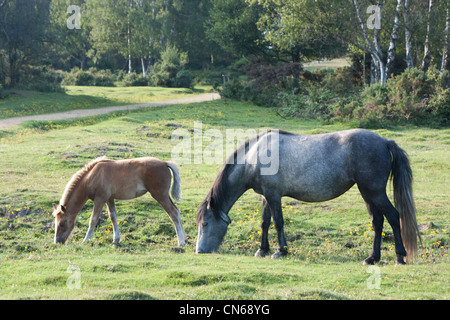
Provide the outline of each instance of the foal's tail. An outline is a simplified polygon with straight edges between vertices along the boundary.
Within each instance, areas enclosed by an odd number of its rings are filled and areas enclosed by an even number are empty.
[[[422,242],[420,235],[416,219],[412,188],[412,183],[413,177],[412,172],[406,152],[399,147],[394,141],[388,141],[388,148],[392,155],[392,173],[391,177],[393,181],[394,193],[394,200],[395,206],[399,213],[400,217],[400,224],[402,240],[407,253],[406,261],[410,263],[417,253],[417,237]]]
[[[171,194],[173,199],[177,202],[181,202],[182,201],[181,190],[180,181],[181,183],[178,167],[172,162],[166,162],[167,166],[172,170],[173,176],[173,181]]]

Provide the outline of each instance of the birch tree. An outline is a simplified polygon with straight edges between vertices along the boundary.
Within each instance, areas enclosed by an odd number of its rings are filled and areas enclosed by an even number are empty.
[[[412,46],[411,39],[412,36],[410,22],[409,18],[410,8],[410,2],[409,0],[405,0],[403,17],[404,15],[405,35],[405,42],[406,56],[406,60],[407,68],[409,69],[413,68]]]
[[[424,50],[424,54],[421,67],[422,71],[427,71],[429,67],[431,58],[430,47],[430,42],[431,14],[433,6],[433,0],[429,0],[427,15],[427,25],[425,41]]]
[[[442,76],[444,72],[444,71],[449,69],[449,34],[450,14],[450,0],[446,0],[446,19],[444,35],[444,39],[443,50],[440,69],[440,75]]]
[[[396,12],[394,18],[393,26],[387,55],[386,70],[386,77],[388,80],[391,76],[393,69],[394,62],[396,53],[396,43],[398,39],[399,20],[400,18],[402,4],[403,0],[397,0]]]
[[[378,70],[376,71],[379,75],[379,78],[382,85],[386,84],[386,67],[381,55],[381,50],[379,47],[379,33],[380,31],[375,28],[374,37],[374,42],[370,43],[367,33],[367,30],[363,19],[360,12],[359,1],[357,0],[353,0],[353,3],[356,14],[357,19],[360,26],[365,45],[371,56],[373,65],[377,67]]]

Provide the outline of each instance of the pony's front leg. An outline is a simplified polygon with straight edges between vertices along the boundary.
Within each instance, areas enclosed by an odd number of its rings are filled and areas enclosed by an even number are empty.
[[[83,241],[83,242],[87,242],[88,241],[92,238],[96,225],[97,225],[100,214],[104,205],[104,202],[95,202],[94,200],[94,206],[92,214],[90,218],[88,231]]]
[[[264,257],[269,253],[270,249],[268,238],[268,230],[270,226],[271,220],[271,213],[270,208],[265,198],[263,198],[263,206],[262,211],[261,228],[262,232],[260,248],[258,250],[255,254],[255,257]]]
[[[108,213],[111,220],[112,225],[113,229],[113,244],[118,244],[120,241],[120,236],[119,229],[117,221],[117,214],[114,200],[111,200],[107,202]]]
[[[288,254],[287,248],[287,244],[284,233],[284,222],[281,204],[281,197],[277,195],[272,195],[265,196],[273,218],[275,228],[277,232],[278,238],[279,247],[275,253],[270,257],[273,259],[279,258]]]

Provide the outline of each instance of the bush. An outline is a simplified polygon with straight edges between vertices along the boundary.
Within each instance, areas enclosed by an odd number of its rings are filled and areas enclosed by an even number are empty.
[[[220,92],[223,97],[249,101],[259,105],[279,108],[278,113],[286,117],[296,117],[320,119],[327,121],[350,121],[355,125],[362,127],[385,127],[392,124],[439,125],[448,125],[450,114],[450,72],[445,72],[441,77],[436,69],[425,72],[415,69],[408,69],[387,81],[386,85],[376,84],[360,90],[361,79],[351,68],[310,72],[304,70],[297,79],[293,74],[293,66],[282,65],[274,66],[263,63],[252,62],[244,68],[250,79],[246,82],[233,80],[226,83]]]
[[[114,77],[110,70],[98,70],[95,68],[91,68],[87,71],[82,70],[76,67],[71,70],[71,72],[66,75],[62,81],[62,85],[73,85],[96,86],[114,86]]]
[[[178,72],[177,72],[174,83],[176,88],[177,87],[188,88],[192,88],[193,86],[193,80],[194,78],[192,73],[191,72],[191,71],[184,69],[183,69]]]
[[[130,73],[124,73],[121,77],[120,85],[123,86],[147,86],[148,84],[148,79],[143,77],[139,75],[134,72]]]
[[[393,123],[407,123],[427,125],[448,125],[450,113],[450,89],[445,87],[447,79],[439,76],[437,70],[431,70],[426,73],[416,69],[408,69],[389,80],[384,87],[380,84],[375,84],[364,89],[359,96],[359,100],[352,103],[333,110],[333,115],[336,119],[345,120],[352,118],[359,121],[359,126],[366,127],[383,127]]]
[[[38,91],[43,92],[65,92],[65,89],[61,87],[61,82],[64,77],[66,73],[63,71],[50,69],[46,66],[26,66],[24,72],[21,76],[20,83],[19,87],[25,89]]]
[[[150,84],[155,86],[174,87],[182,87],[191,88],[193,85],[193,77],[190,71],[184,69],[184,67],[188,62],[188,56],[186,52],[179,51],[175,46],[167,45],[166,49],[161,54],[161,58],[153,67],[150,74]]]

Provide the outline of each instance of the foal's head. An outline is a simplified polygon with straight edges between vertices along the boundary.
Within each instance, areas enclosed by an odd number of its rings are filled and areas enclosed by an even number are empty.
[[[75,220],[66,210],[65,206],[61,205],[57,205],[53,203],[54,210],[52,214],[55,218],[55,232],[54,243],[65,243],[69,235],[73,229],[75,224]]]

